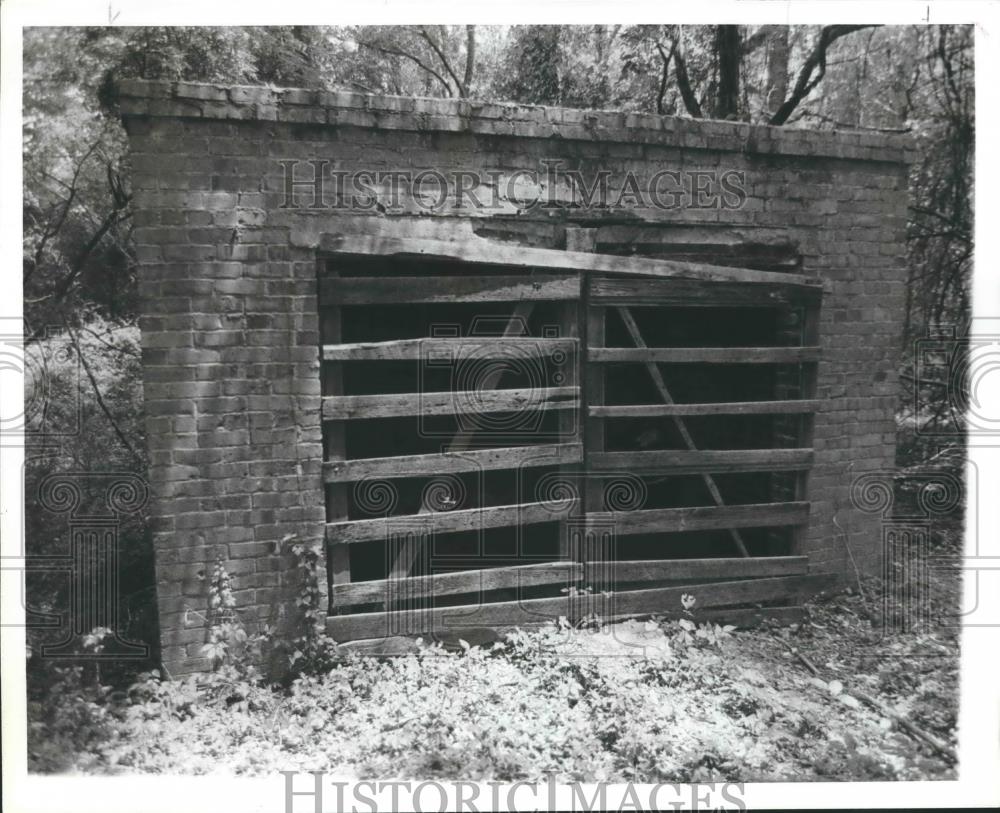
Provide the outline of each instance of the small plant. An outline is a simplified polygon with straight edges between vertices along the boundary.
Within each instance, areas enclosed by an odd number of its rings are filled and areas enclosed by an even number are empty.
[[[693,611],[697,599],[689,594],[682,594],[681,599],[683,617],[667,626],[660,626],[671,645],[679,650],[683,650],[692,647],[719,649],[735,629],[734,625],[721,625],[708,622],[697,623]]]
[[[302,618],[302,633],[294,638],[286,645],[289,650],[288,663],[294,674],[325,674],[341,660],[336,643],[326,632],[326,612],[319,580],[323,552],[320,543],[309,544],[295,540],[291,546],[299,577],[299,592],[295,602]]]
[[[692,647],[719,649],[735,628],[731,625],[721,625],[704,622],[699,625],[689,618],[681,618],[670,628],[664,629],[672,646],[680,650]]]
[[[231,579],[221,559],[215,565],[209,587],[209,639],[200,652],[212,661],[213,670],[217,671],[225,665],[241,665],[245,662],[248,648],[248,634],[238,619],[235,609],[236,603],[232,591]]]

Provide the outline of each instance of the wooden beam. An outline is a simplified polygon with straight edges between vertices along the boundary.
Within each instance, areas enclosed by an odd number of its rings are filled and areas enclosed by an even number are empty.
[[[525,337],[502,338],[498,337],[465,337],[461,338],[425,338],[389,341],[330,345],[323,345],[323,361],[351,361],[420,360],[441,358],[448,354],[460,360],[465,353],[476,359],[494,359],[547,357],[559,353],[572,353],[576,350],[577,340],[570,338],[549,339]]]
[[[638,510],[639,511],[590,513],[586,517],[587,526],[604,527],[612,525],[618,535],[631,535],[649,533],[668,533],[711,530],[730,530],[738,528],[793,526],[808,522],[810,506],[808,502],[787,502],[740,505]]]
[[[812,449],[780,449],[728,450],[679,450],[607,452],[591,455],[590,462],[593,471],[616,471],[640,474],[673,474],[680,475],[706,473],[726,473],[776,471],[792,471],[808,469],[812,465],[814,454]]]
[[[590,615],[595,608],[611,607],[610,618],[622,618],[636,615],[681,613],[681,596],[694,596],[696,611],[726,606],[806,598],[837,584],[840,574],[819,574],[655,588],[614,593],[609,596],[587,594],[453,607],[437,607],[421,610],[367,613],[327,617],[327,632],[337,641],[384,638],[403,625],[409,632],[448,633],[467,628],[504,628],[537,625],[563,617],[575,621]],[[406,618],[400,625],[393,616]]]
[[[766,607],[731,607],[705,610],[697,613],[699,623],[727,624],[743,629],[752,628],[765,623],[784,625],[803,622],[807,615],[803,606],[770,606]],[[456,646],[459,639],[468,638],[470,643],[500,641],[506,633],[519,630],[539,628],[552,623],[549,619],[540,621],[536,619],[514,626],[500,624],[492,627],[464,627],[454,631],[426,632],[420,637]],[[405,654],[415,654],[421,650],[414,637],[389,635],[385,637],[345,640],[339,645],[342,650],[356,652],[366,657],[394,657]],[[682,610],[671,608],[655,612],[620,615],[602,620],[615,621],[652,615],[659,619],[692,618]],[[587,631],[581,634],[568,632],[564,644],[573,648],[568,651],[578,655],[587,655]],[[626,650],[626,656],[631,652],[641,655],[641,649]],[[584,641],[581,647],[575,647],[573,641]]]
[[[583,458],[582,443],[563,443],[488,449],[481,449],[430,454],[329,461],[324,464],[324,482],[349,482],[369,478],[388,479],[406,477],[431,476],[438,474],[562,465],[581,462]]]
[[[327,551],[328,587],[351,582],[350,551],[345,545],[331,545]],[[346,520],[349,514],[348,499],[346,487],[338,483],[328,483],[324,485],[325,495],[325,518],[327,522]],[[331,422],[322,427],[322,434],[325,460],[335,462],[346,458],[346,433],[344,424]],[[341,341],[342,335],[342,315],[339,308],[333,307],[321,310],[320,333],[321,341],[333,343]],[[321,392],[324,397],[340,397],[344,393],[342,364],[335,363],[323,366],[321,370]],[[336,275],[336,269],[328,272]]]
[[[338,277],[321,279],[319,286],[320,306],[432,303],[538,301],[579,299],[581,284],[578,274],[533,274],[527,275],[484,276],[407,276]]]
[[[817,303],[804,308],[800,334],[800,341],[804,344],[818,344],[820,340],[819,322],[820,318],[820,308]],[[817,368],[814,364],[799,368],[800,385],[799,396],[806,399],[815,398],[817,391]],[[815,422],[815,414],[806,412],[798,421],[798,444],[804,446],[809,446],[813,444]],[[808,498],[808,483],[810,472],[802,469],[797,475],[795,486],[795,499],[804,500]],[[792,536],[792,552],[797,553],[806,551],[808,528],[802,527],[794,529]]]
[[[581,581],[583,574],[583,565],[573,562],[557,562],[464,571],[416,577],[359,582],[336,586],[333,592],[333,597],[337,605],[355,605],[388,602],[420,598],[470,593],[481,594],[500,589],[515,589],[556,584],[568,585]]]
[[[719,347],[697,348],[688,347],[666,348],[655,347],[615,348],[600,347],[587,349],[588,361],[602,363],[667,363],[736,364],[777,364],[815,362],[820,358],[820,347],[745,347],[741,348]]]
[[[588,415],[584,421],[585,469],[587,475],[583,482],[585,512],[602,511],[605,507],[606,484],[603,478],[593,476],[592,461],[604,451],[606,443],[605,421]],[[581,533],[575,528],[576,556],[583,561],[601,563],[614,557],[614,540],[606,534]],[[605,403],[606,368],[597,365],[583,364],[583,380],[585,388],[585,403],[600,406]],[[603,345],[606,337],[607,308],[591,305],[589,301],[584,301],[585,317],[586,345]],[[600,594],[613,586],[591,581],[591,587]]]
[[[625,325],[637,349],[641,351],[648,349],[635,321],[627,307],[616,307],[617,312]],[[669,404],[675,403],[658,366],[651,361],[646,361],[645,366],[663,402]],[[686,448],[691,451],[695,451],[697,447],[685,423],[680,417],[674,416],[672,420]],[[713,478],[707,473],[702,473],[702,479],[714,503],[719,507],[724,504],[721,494]],[[745,557],[750,556],[741,535],[735,528],[729,527],[730,534],[739,552]]]
[[[806,574],[808,570],[808,556],[770,556],[763,557],[645,560],[618,561],[609,563],[586,564],[586,582],[592,582],[596,576],[603,582],[625,583],[632,582],[715,579],[755,578]],[[591,573],[597,569],[600,573]]]
[[[521,412],[529,409],[540,410],[572,409],[578,406],[579,391],[577,387],[553,387],[549,388],[519,388],[511,389],[363,395],[323,397],[323,420],[365,419],[425,415],[478,414],[502,412]]]
[[[561,385],[581,387],[579,343],[578,338],[581,332],[581,309],[579,301],[561,303],[558,307],[558,327],[560,336],[575,339],[574,349],[563,356],[563,362],[554,374]],[[560,441],[577,440],[582,438],[582,428],[580,424],[584,417],[580,410],[560,410],[557,414],[557,427]],[[564,561],[575,559],[577,555],[573,549],[573,530],[565,518],[560,524],[558,530],[558,542],[559,558]],[[581,459],[573,461],[568,460],[559,467],[560,476],[568,483],[580,483],[582,452]]]
[[[434,512],[331,523],[326,524],[326,540],[332,544],[348,544],[385,539],[396,528],[424,528],[429,533],[452,533],[483,530],[492,528],[555,522],[576,508],[578,500],[567,500],[557,503],[538,502],[439,512]]]
[[[373,236],[341,236],[327,235],[320,240],[320,251],[329,254],[429,259],[483,265],[594,272],[611,275],[713,280],[721,282],[753,282],[798,285],[822,289],[822,279],[801,275],[761,271],[708,264],[537,248],[508,244],[472,237],[455,242],[408,238],[393,238]]]
[[[781,283],[741,282],[719,282],[703,280],[672,279],[668,280],[640,278],[591,276],[588,283],[591,303],[633,306],[725,307],[763,307],[772,308],[820,301],[822,291],[817,288]]]
[[[816,412],[824,402],[818,399],[804,400],[751,401],[736,402],[650,404],[603,406],[588,406],[588,413],[591,417],[614,418],[630,418],[678,416],[731,415],[787,414],[803,414]]]

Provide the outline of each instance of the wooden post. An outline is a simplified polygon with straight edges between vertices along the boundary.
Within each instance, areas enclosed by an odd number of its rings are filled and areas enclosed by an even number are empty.
[[[327,545],[328,557],[328,580],[331,586],[349,583],[351,579],[349,545],[334,542]],[[329,461],[344,461],[346,456],[345,421],[325,421],[323,428],[324,460]],[[347,483],[327,483],[325,487],[326,493],[326,522],[346,521],[348,516]],[[342,317],[340,306],[326,306],[321,309],[321,323],[320,328],[321,344],[339,344],[342,340]],[[343,395],[343,364],[339,362],[322,362],[321,386],[323,395]],[[330,269],[331,264],[321,260],[320,278],[338,275],[336,271]],[[338,609],[331,607],[334,612]]]
[[[604,347],[606,339],[606,310],[603,306],[590,304],[587,296],[584,305],[586,321],[586,355],[583,364],[586,393],[584,411],[584,472],[584,509],[587,515],[605,512],[605,480],[592,470],[590,461],[605,450],[605,418],[590,416],[589,407],[603,405],[605,401],[605,365],[587,363],[591,348]],[[583,531],[581,548],[576,555],[584,565],[587,583],[595,593],[589,607],[604,619],[614,616],[614,568],[617,555],[614,523],[597,526],[588,520]],[[602,595],[606,592],[612,593],[611,601],[605,601]]]
[[[801,332],[801,344],[808,346],[819,346],[819,331],[820,306],[816,304],[808,304],[803,309],[803,318]],[[814,399],[816,395],[818,361],[800,364],[800,374],[801,378],[799,399]],[[812,447],[815,422],[815,416],[812,411],[799,416],[799,447]],[[808,524],[795,527],[793,532],[791,550],[792,555],[801,554],[805,549],[808,532]],[[795,482],[795,501],[804,501],[808,500],[808,489],[809,469],[798,471]]]
[[[576,442],[581,430],[580,423],[584,411],[581,404],[574,410],[560,410],[558,414],[558,443]],[[559,338],[579,338],[581,332],[579,328],[580,302],[568,302],[560,305]],[[553,382],[558,386],[577,386],[579,382],[580,347],[578,343],[576,349],[571,351],[562,368],[563,377],[561,381]],[[574,559],[570,524],[567,517],[559,522],[559,558],[564,561]],[[580,483],[579,474],[582,468],[581,464],[565,464],[559,468],[560,473],[570,482],[576,485]]]

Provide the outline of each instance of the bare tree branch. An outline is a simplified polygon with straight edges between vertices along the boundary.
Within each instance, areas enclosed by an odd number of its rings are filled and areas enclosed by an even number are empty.
[[[100,144],[100,138],[87,149],[75,168],[70,184],[61,183],[68,188],[68,195],[64,200],[64,204],[55,225],[46,225],[33,256],[31,267],[25,271],[23,280],[24,284],[28,282],[41,263],[44,250],[49,240],[61,230],[71,209],[77,194],[77,185],[79,177],[84,165]]]
[[[427,42],[438,57],[448,75],[452,78],[458,91],[460,97],[466,97],[466,92],[462,84],[443,51],[434,39],[430,35],[425,28],[420,27],[420,36]]]
[[[426,64],[418,57],[402,50],[375,43],[363,41],[359,39],[358,42],[359,47],[364,47],[386,55],[398,56],[410,60],[423,70],[438,80],[446,91],[448,96],[455,96],[452,87],[442,75]]]
[[[141,464],[144,462],[142,458],[137,452],[120,428],[114,417],[111,413],[100,391],[98,384],[90,366],[85,357],[76,334],[64,318],[64,325],[72,342],[79,359],[93,390],[97,404],[109,422],[117,437],[126,450]]]
[[[783,125],[799,104],[819,83],[825,75],[827,50],[838,39],[855,31],[876,27],[870,23],[862,25],[833,25],[823,27],[816,45],[806,60],[797,78],[796,83],[790,95],[771,118],[768,124],[775,125]]]
[[[661,43],[657,42],[656,46],[660,55],[663,65],[657,100],[657,113],[662,115],[665,111],[663,102],[666,90],[670,64],[676,48],[676,40],[672,42],[669,54],[664,48]]]
[[[686,111],[694,118],[702,118],[703,116],[700,106],[691,87],[686,64],[683,56],[682,33],[678,32],[672,51],[674,60],[676,79]]]
[[[109,212],[87,242],[78,253],[68,272],[60,281],[51,294],[34,301],[35,303],[47,300],[58,302],[68,293],[73,283],[85,267],[87,260],[111,229],[120,222],[128,217],[127,207],[130,199],[110,165],[108,165],[108,176],[114,208]],[[44,327],[40,327],[25,341],[30,342],[37,340],[44,332]]]

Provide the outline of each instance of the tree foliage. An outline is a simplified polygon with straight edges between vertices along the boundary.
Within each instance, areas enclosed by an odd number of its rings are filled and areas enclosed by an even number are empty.
[[[25,36],[25,219],[24,274],[29,319],[54,325],[96,311],[113,318],[133,318],[135,262],[131,247],[124,137],[114,112],[114,82],[127,77],[350,89],[384,93],[491,99],[586,108],[609,108],[797,126],[909,130],[917,134],[924,159],[914,172],[914,299],[908,324],[919,327],[929,319],[949,318],[967,309],[973,132],[971,29],[967,27],[590,25],[589,26],[435,26],[32,29]]]

